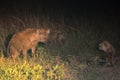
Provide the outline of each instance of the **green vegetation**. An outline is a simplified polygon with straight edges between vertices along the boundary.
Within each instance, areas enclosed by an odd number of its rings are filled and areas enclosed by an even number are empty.
[[[16,62],[17,63],[12,63],[12,61],[8,61],[6,62],[7,61],[3,62],[0,64],[0,80],[63,80],[64,71],[64,67],[65,66],[56,64],[47,68],[44,67],[39,64],[35,64],[30,62],[24,62],[20,63]]]

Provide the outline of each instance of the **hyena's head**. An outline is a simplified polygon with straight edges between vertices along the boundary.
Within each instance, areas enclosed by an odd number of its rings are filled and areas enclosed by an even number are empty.
[[[35,38],[36,36],[36,41],[41,42],[46,42],[50,33],[50,29],[36,29]]]
[[[99,44],[99,49],[105,51],[103,52],[107,52],[111,47],[111,44],[107,41],[104,41]]]

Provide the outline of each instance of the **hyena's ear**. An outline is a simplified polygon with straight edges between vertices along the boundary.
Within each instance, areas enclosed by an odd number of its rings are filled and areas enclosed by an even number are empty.
[[[48,33],[46,34],[50,34],[50,29],[49,29],[45,31]]]

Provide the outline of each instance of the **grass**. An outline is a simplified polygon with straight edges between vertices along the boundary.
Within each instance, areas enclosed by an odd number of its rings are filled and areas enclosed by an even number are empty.
[[[6,59],[2,58],[1,60],[0,67],[0,80],[22,80],[20,79],[25,80],[64,80],[64,76],[63,78],[65,72],[64,67],[64,63],[58,64],[54,59],[54,61],[49,59],[49,61],[47,60],[44,61],[44,56],[42,56],[40,60],[39,58],[41,57],[37,58],[32,58],[28,61],[22,60],[21,57],[18,61],[14,62],[13,63],[12,59],[8,59],[10,58]]]
[[[63,65],[55,65],[50,67],[52,68],[46,68],[46,69],[42,66],[41,65],[37,65],[29,63],[23,62],[25,63],[20,64],[22,63],[11,64],[13,63],[7,64],[0,64],[2,65],[0,69],[0,77],[1,77],[0,79],[3,80],[21,80],[19,79],[26,80],[62,80],[63,78],[64,72],[62,66]]]
[[[113,22],[117,22],[117,19],[112,20],[112,16],[108,16],[103,14],[96,13],[92,14],[88,14],[84,12],[82,13],[78,16],[71,14],[66,15],[59,11],[55,13],[52,14],[52,10],[50,14],[45,14],[40,11],[37,12],[37,14],[33,12],[28,10],[29,11],[25,11],[21,12],[21,14],[16,12],[14,15],[8,15],[2,16],[4,17],[0,19],[0,57],[1,55],[0,62],[0,80],[119,80],[120,76],[119,70],[119,63],[115,66],[111,68],[107,68],[103,66],[101,66],[99,62],[106,62],[102,59],[101,58],[102,54],[103,53],[98,50],[98,44],[103,40],[110,40],[113,44],[114,45],[118,47],[120,45],[114,42],[119,42],[119,38],[116,30],[114,29],[111,33],[111,29],[106,27],[109,26],[114,26],[115,29],[115,27],[119,25],[119,24]],[[53,37],[49,37],[54,39],[51,39],[50,43],[38,45],[37,48],[36,52],[34,57],[29,57],[28,55],[28,61],[25,61],[20,58],[14,63],[11,58],[6,58],[2,55],[7,53],[6,52],[6,48],[11,37],[14,33],[29,27],[38,28],[50,28],[52,33],[51,36],[54,36],[56,30],[59,30],[64,34],[65,38],[65,43],[62,43],[58,41],[56,42]]]

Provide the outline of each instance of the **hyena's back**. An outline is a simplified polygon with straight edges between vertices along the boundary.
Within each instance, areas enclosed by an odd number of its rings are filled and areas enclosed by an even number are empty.
[[[51,32],[49,30],[41,29],[35,29],[29,28],[27,29],[26,29],[20,32],[18,32],[15,34],[13,36],[9,43],[8,48],[8,54],[14,59],[19,55],[20,55],[21,52],[24,56],[25,58],[27,54],[27,52],[30,48],[31,49],[33,54],[35,50],[35,48],[38,42],[45,42],[47,40],[49,32]]]

